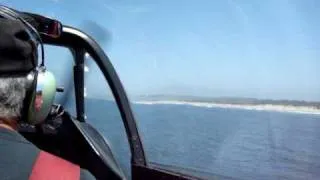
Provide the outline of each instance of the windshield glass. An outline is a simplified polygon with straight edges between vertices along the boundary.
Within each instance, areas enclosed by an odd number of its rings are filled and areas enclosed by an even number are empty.
[[[110,147],[115,156],[120,166],[124,172],[127,177],[131,177],[130,171],[130,165],[131,155],[127,138],[125,128],[122,121],[121,116],[114,98],[110,88],[98,66],[88,54],[86,54],[85,63],[85,79],[84,83],[85,87],[84,95],[85,99],[85,109],[87,120],[87,122],[94,126],[98,131],[104,135],[105,139]]]
[[[72,69],[74,64],[74,60],[71,52],[68,48],[49,45],[45,45],[44,48],[46,53],[46,57],[45,61],[47,69],[54,74],[55,78],[57,82],[57,87],[65,89],[64,90],[64,92],[56,93],[55,100],[54,104],[63,104],[65,109],[73,116],[76,116],[76,111],[75,107],[74,94],[73,72]],[[55,55],[59,54],[59,56]]]
[[[319,71],[320,61],[319,11],[320,1],[277,0],[259,1],[230,0],[176,1],[163,0],[159,1],[110,1],[96,0],[86,1],[64,0],[12,1],[0,0],[1,3],[23,10],[38,13],[57,18],[65,24],[74,26],[94,36],[108,54],[129,95],[145,148],[148,161],[173,167],[181,167],[203,172],[207,172],[219,177],[231,177],[243,179],[315,179],[320,176],[320,91]],[[110,126],[107,122],[96,126]],[[101,83],[97,81],[95,85],[99,87]]]

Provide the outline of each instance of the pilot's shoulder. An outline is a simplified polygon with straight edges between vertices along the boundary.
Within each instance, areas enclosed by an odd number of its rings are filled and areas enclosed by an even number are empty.
[[[94,176],[88,171],[79,167],[79,165],[73,163],[62,158],[49,153],[44,151],[40,151],[40,153],[34,166],[35,172],[46,172],[46,170],[49,172],[57,174],[57,177],[60,175],[61,176],[65,176],[64,173],[67,175],[79,177],[79,169],[80,171],[80,179],[83,180],[95,180]],[[43,173],[44,177],[48,174]],[[56,167],[53,170],[52,167]],[[62,178],[55,178],[57,179],[61,179]],[[70,175],[70,172],[74,172],[72,173]],[[41,178],[39,179],[43,179],[45,178]]]
[[[82,169],[81,168],[80,175],[80,180],[96,180],[96,179],[88,170]]]

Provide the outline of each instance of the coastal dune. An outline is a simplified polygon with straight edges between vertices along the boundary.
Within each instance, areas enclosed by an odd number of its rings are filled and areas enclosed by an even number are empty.
[[[187,105],[200,107],[211,108],[223,108],[242,109],[246,110],[265,111],[288,112],[293,113],[314,114],[319,114],[320,116],[320,109],[317,108],[312,106],[296,106],[290,105],[260,104],[253,105],[249,104],[238,104],[218,103],[198,102],[178,101],[173,101],[169,100],[165,101],[166,100],[163,100],[159,101],[136,101],[133,103],[137,104],[141,104],[152,105],[161,104],[182,105]]]

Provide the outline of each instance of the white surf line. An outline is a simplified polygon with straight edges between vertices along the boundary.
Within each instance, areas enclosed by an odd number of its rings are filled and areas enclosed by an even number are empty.
[[[150,105],[161,104],[182,105],[187,105],[199,107],[214,108],[224,108],[243,109],[247,110],[266,111],[287,112],[297,113],[310,114],[320,114],[320,110],[315,108],[316,107],[300,106],[296,106],[276,105],[271,104],[251,105],[247,105],[227,104],[212,103],[196,102],[175,101],[136,101],[132,103],[139,104],[143,104]]]

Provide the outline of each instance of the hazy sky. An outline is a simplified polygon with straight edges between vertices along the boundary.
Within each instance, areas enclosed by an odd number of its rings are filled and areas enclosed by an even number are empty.
[[[265,98],[280,98],[314,100],[320,100],[320,20],[320,0],[264,0],[209,0],[205,1],[197,0],[161,0],[155,1],[145,0],[141,1],[117,0],[112,1],[100,0],[44,0],[32,1],[10,0],[6,1],[0,0],[4,4],[23,10],[32,11],[61,19],[65,23],[81,28],[84,20],[91,20],[96,22],[109,30],[112,35],[112,41],[104,46],[117,70],[124,85],[130,95],[145,94],[183,94],[211,96],[239,96]],[[55,58],[65,58],[57,54]]]

